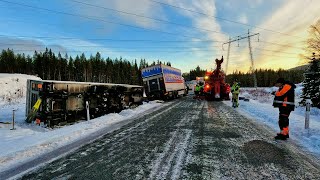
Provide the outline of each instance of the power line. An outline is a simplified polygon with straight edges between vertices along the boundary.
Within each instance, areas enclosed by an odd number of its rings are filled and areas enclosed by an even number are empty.
[[[30,36],[14,35],[16,36],[10,35],[1,35],[0,33],[0,38],[1,36],[6,37],[20,38],[24,38],[43,39],[57,39],[68,40],[72,39],[77,40],[83,40],[102,41],[110,41],[129,42],[167,42],[165,43],[169,42],[225,42],[223,41],[205,40],[161,40],[143,39],[120,39],[102,38],[87,38],[81,39],[73,37],[64,37],[46,36]]]
[[[261,55],[273,57],[277,57],[290,58],[296,58],[298,57],[290,56],[285,56],[284,54],[284,56],[273,54],[269,54],[265,53],[257,52],[255,56]],[[258,49],[259,51],[263,51],[265,49]],[[297,54],[291,54],[294,55],[299,55]]]
[[[61,51],[59,50],[55,50],[51,49],[52,51],[67,52],[114,52],[112,53],[120,52],[189,52],[191,53],[193,51],[213,51],[211,50],[203,50],[199,49],[187,50],[156,50],[140,50],[142,51],[134,50],[87,50],[83,51],[77,50],[65,50]],[[37,51],[39,50],[33,49],[11,49],[14,51]],[[42,51],[41,49],[38,51]],[[45,50],[46,49],[42,50],[45,51]]]
[[[25,18],[22,22],[22,20],[12,19],[1,19],[2,21],[9,22],[16,22],[28,24],[34,23],[34,21],[30,22],[32,21],[24,21],[26,20]],[[47,25],[57,27],[64,25],[62,24],[54,24],[41,22],[37,21],[37,23],[36,21],[37,25],[44,24],[42,25]],[[77,25],[71,25],[73,26],[69,26],[69,28],[75,28],[80,29],[76,27],[80,26],[81,25],[75,26]],[[94,29],[104,29],[101,27],[97,28]]]
[[[123,26],[131,27],[132,28],[141,29],[158,32],[166,34],[183,36],[184,37],[192,38],[201,40],[203,40],[196,37],[188,36],[180,34],[169,32],[153,29],[130,25],[128,24],[120,23],[112,21],[108,21],[103,19],[99,19],[95,17],[83,16],[84,15],[69,13],[65,12],[57,11],[50,9],[39,7],[37,7],[25,4],[13,2],[11,2],[4,0],[0,0],[1,2],[10,3],[8,4],[13,4],[30,8],[39,10],[43,10],[57,14],[61,14],[66,15],[83,18],[87,19],[92,20],[100,21],[105,23],[116,24]]]
[[[226,61],[226,74],[227,72],[228,65],[229,61],[229,57],[231,44],[233,42],[239,41],[238,42],[243,39],[248,39],[249,55],[250,55],[251,65],[250,69],[252,73],[254,81],[254,87],[257,87],[257,82],[256,75],[254,69],[254,63],[252,51],[251,40],[250,38],[254,36],[258,36],[259,38],[259,33],[251,34],[250,33],[249,29],[248,32],[245,36],[238,36],[237,38],[233,39],[229,38],[229,41],[222,44],[222,49],[224,44],[228,44],[227,63]]]
[[[7,3],[15,4],[17,5],[29,7],[29,8],[40,9],[56,13],[74,16],[78,16],[84,18],[95,20],[103,21],[105,22],[104,20],[95,18],[78,15],[73,14],[69,13],[62,12],[51,10],[49,9],[36,7],[24,4],[16,3],[3,0],[0,0],[1,1]],[[173,33],[157,30],[145,28],[141,28],[144,29],[165,33],[168,33],[174,35],[181,35],[179,34]],[[48,37],[46,38],[63,39],[80,39],[78,38],[70,38],[52,37]],[[152,40],[115,40],[118,41],[149,41],[151,42]],[[120,23],[115,23],[117,24],[128,26],[136,28],[140,28],[142,27],[133,26],[125,24]],[[86,3],[82,3],[78,1],[72,0],[71,1],[79,3],[93,6],[97,7],[97,6],[90,4]],[[285,46],[289,47],[293,47],[295,46],[273,43],[270,44]],[[204,42],[222,42],[220,41],[202,40],[199,41]],[[152,41],[154,42],[181,42],[183,41]],[[107,40],[105,39],[90,39],[93,40]],[[142,16],[141,17],[149,18],[150,17]],[[108,22],[107,20],[107,23],[114,23],[116,22]],[[126,13],[129,14],[134,14],[132,13]],[[140,15],[135,14],[135,15],[140,16]],[[264,42],[266,43],[271,43],[269,42]],[[119,10],[114,10],[114,9],[112,10],[117,11]],[[191,37],[189,36],[184,36],[187,37]],[[105,9],[109,9],[111,8],[107,8]],[[101,7],[104,8],[106,7]],[[22,37],[24,36],[19,36]],[[159,1],[158,3],[160,3]],[[183,9],[185,9],[184,7]],[[125,13],[124,11],[123,13]],[[203,12],[202,14],[204,14]],[[159,20],[158,18],[157,20]],[[203,28],[202,30],[204,30]],[[39,36],[38,38],[40,38]],[[193,36],[192,38],[194,38]],[[265,41],[261,41],[263,42]],[[169,24],[169,21],[168,22]]]
[[[274,50],[262,48],[254,48],[254,50],[268,51],[273,52],[284,54],[296,54],[298,53],[283,52],[282,52],[279,50]],[[283,46],[291,48],[303,50],[303,47],[297,47],[284,44],[278,44],[270,42],[265,42],[263,43],[267,43],[279,46]],[[243,48],[244,48],[249,46],[239,46]],[[265,46],[262,47],[270,47],[273,45],[268,46],[269,45]],[[236,47],[240,47],[238,46],[233,46]]]
[[[73,16],[78,16],[80,17],[92,19],[93,18],[89,17],[78,15],[73,14],[69,13],[62,12],[51,10],[49,9],[36,7],[24,4],[9,2],[4,0],[0,0],[1,1],[3,2],[15,4],[32,8],[45,10],[56,13],[60,13]],[[143,28],[141,29],[145,29],[160,32],[172,34],[176,35],[178,34],[162,31],[152,29],[144,28]],[[288,45],[273,43],[272,43],[271,44],[284,46],[291,47],[295,47],[293,46]],[[140,28],[142,27],[133,26],[125,24],[117,23],[118,24],[132,27],[136,28]],[[78,2],[79,1],[70,0],[76,2],[83,4],[90,5],[90,4]],[[103,21],[105,20],[98,19],[94,19],[92,20],[98,20]],[[59,38],[62,39],[73,39],[71,38]],[[261,42],[269,43],[271,42],[262,41]],[[220,42],[218,41],[211,41],[214,42]],[[115,23],[113,22],[107,22],[110,23]],[[94,40],[99,40],[97,39],[91,39]],[[57,37],[53,37],[56,39],[57,39]],[[79,39],[77,38],[72,38],[75,39]],[[95,7],[97,6],[93,5],[91,6],[95,6]],[[188,37],[190,36],[186,36],[184,37]],[[106,8],[109,9],[111,8]],[[102,8],[104,8],[103,6]],[[115,11],[117,11],[116,9]],[[192,38],[194,38],[193,36]],[[206,41],[205,39],[204,41]]]
[[[271,57],[276,57],[288,59],[297,59],[297,57],[285,56],[281,56],[272,54],[258,53],[258,55],[261,55]],[[255,56],[257,56],[256,54]]]
[[[267,51],[279,53],[284,54],[291,54],[296,55],[299,53],[292,53],[286,52],[282,52],[279,50],[273,50],[262,48],[254,48],[254,50]],[[241,46],[244,47],[249,47],[247,46]]]
[[[79,50],[57,50],[51,49],[52,52],[69,53],[94,53],[98,52],[103,53],[101,52],[110,53],[128,52],[141,53],[155,52],[174,53],[183,53],[202,52],[209,52],[213,50],[198,49],[188,50],[146,50],[87,50],[83,51]],[[43,49],[11,49],[15,52],[32,52],[36,51],[39,52],[46,51],[45,48]],[[258,54],[263,55],[271,57],[279,57],[289,59],[296,59],[297,57],[280,56],[272,54],[268,54],[260,53]],[[241,57],[241,55],[237,56],[232,56],[229,58]]]
[[[281,56],[274,54],[267,54],[259,52],[258,54],[261,55],[271,56],[276,57],[291,58],[297,58],[295,57],[287,56],[283,56],[279,55]],[[271,51],[274,52],[271,50],[260,48],[254,48],[254,50],[265,51]],[[287,54],[298,55],[298,53],[297,53],[289,53]],[[279,53],[281,53],[283,52],[273,51]],[[248,47],[247,45],[246,47]]]
[[[261,55],[269,56],[274,57],[278,57],[287,58],[291,58],[296,59],[297,57],[281,56],[272,54],[258,53]]]
[[[101,6],[99,6],[92,4],[82,2],[74,0],[68,0],[79,4],[80,4],[97,8],[113,11],[119,13],[121,13],[138,17],[142,18],[149,19],[157,21],[166,23],[171,24],[178,26],[189,28],[201,30],[211,32],[222,34],[226,35],[225,34],[218,31],[208,30],[210,29],[199,28],[192,26],[188,26],[186,25],[173,22],[161,19],[154,18],[146,16],[133,13],[129,12],[127,12],[120,10],[109,8]]]
[[[292,35],[280,32],[274,30],[268,29],[261,27],[256,26],[245,23],[242,23],[237,21],[231,20],[224,18],[216,16],[214,16],[204,13],[181,7],[166,3],[157,1],[155,0],[148,0],[155,3],[171,7],[184,10],[184,11],[188,11],[194,13],[195,13],[209,17],[213,18],[218,19],[229,22],[246,26],[263,30],[271,32],[280,34],[294,37],[303,38],[303,37]]]
[[[298,53],[281,52],[280,50],[272,50],[261,48],[255,48],[255,49],[263,51],[267,51],[279,53],[286,54],[292,54],[296,55]]]
[[[183,46],[149,46],[151,45],[145,46],[136,46],[136,45],[133,47],[115,46],[101,45],[70,45],[70,46],[75,47],[96,47],[113,48],[128,48],[132,49],[137,48],[146,48],[150,49],[159,48],[217,48],[221,46],[218,46]],[[45,45],[41,44],[22,43],[1,43],[0,41],[0,46],[6,46],[4,45],[13,46],[25,46],[25,45],[37,47],[50,46],[56,46],[56,44]],[[68,46],[64,46],[64,47],[68,47]]]
[[[167,21],[162,19],[158,19],[150,17],[137,14],[133,13],[126,12],[119,10],[109,8],[98,6],[91,4],[81,2],[73,0],[70,0],[70,1],[85,5],[94,7],[99,8],[100,8],[112,11],[125,14],[139,17],[147,19],[151,19],[156,21],[163,22],[168,24],[172,24],[177,26],[186,27],[184,28],[196,29],[211,32],[222,34],[225,34],[220,32],[207,29],[194,27],[195,26],[190,26],[182,24],[180,24],[173,22]],[[22,21],[16,20],[5,20],[6,22],[10,21],[14,22],[31,23],[29,22]],[[37,22],[37,24],[43,24],[53,26],[57,26],[57,24],[41,23]],[[99,18],[101,18],[100,16]]]
[[[281,46],[289,47],[299,49],[303,49],[303,47],[292,46],[287,44],[282,44],[271,42],[260,40],[260,42],[265,43],[276,45]]]
[[[25,21],[14,19],[6,19],[2,21],[9,22],[17,22],[29,24],[34,22],[29,21]],[[54,27],[58,27],[62,25],[63,24],[54,24],[41,22],[37,22],[37,25],[41,24],[46,25],[52,26]],[[203,41],[222,42],[222,41],[205,40],[198,40],[202,42]],[[72,25],[74,26],[69,26],[70,28],[74,28],[74,29],[79,26]],[[105,29],[102,27],[98,28],[94,28],[97,29]],[[77,38],[66,38],[69,39],[79,39]],[[197,28],[196,29],[204,30],[206,29]],[[56,38],[61,39],[58,37],[49,37],[52,38]],[[145,40],[148,41],[153,41],[151,40]],[[4,35],[0,35],[1,36],[6,36]],[[21,37],[25,37],[27,36],[23,36]],[[188,26],[187,26],[185,27],[190,27]],[[208,30],[206,31],[211,31],[209,30]],[[213,31],[211,32],[216,32],[214,31]],[[222,33],[220,34],[225,34],[223,33]],[[191,25],[190,28],[192,27]],[[217,33],[219,33],[218,31]],[[96,40],[95,38],[94,40]],[[131,41],[130,39],[129,41]]]

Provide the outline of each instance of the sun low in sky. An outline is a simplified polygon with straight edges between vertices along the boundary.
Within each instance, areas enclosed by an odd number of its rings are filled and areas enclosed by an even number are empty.
[[[0,0],[0,49],[12,49],[17,53],[33,54],[35,50],[44,51],[46,46],[57,52],[74,56],[83,52],[88,56],[99,51],[104,58],[122,58],[130,61],[144,59],[150,62],[159,60],[171,62],[173,66],[187,72],[198,65],[203,69],[209,69],[214,68],[214,60],[222,56],[227,57],[228,44],[222,45],[232,39],[248,36],[248,30],[250,34],[260,33],[250,38],[255,68],[288,69],[300,65],[303,60],[299,55],[304,53],[309,27],[320,19],[319,13],[320,1],[312,0],[207,0],[96,0],[89,1],[71,0],[42,1],[38,0],[21,1],[17,0]],[[230,43],[230,51],[228,67],[228,74],[235,70],[248,71],[250,67],[250,60],[248,38]]]

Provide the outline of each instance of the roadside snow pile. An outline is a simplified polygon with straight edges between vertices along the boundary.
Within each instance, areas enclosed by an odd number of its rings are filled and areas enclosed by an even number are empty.
[[[258,87],[257,89],[255,88],[247,88],[243,87],[245,88],[241,88],[240,93],[240,97],[242,97],[253,100],[256,100],[262,103],[272,103],[273,101],[274,95],[272,95],[272,92],[276,92],[278,89],[278,87],[264,87],[266,88]],[[302,90],[303,88],[302,83],[298,83],[300,84],[296,84],[295,95],[295,100],[297,105],[301,100]]]
[[[148,111],[154,111],[163,106],[164,104],[152,101],[141,105],[134,109],[129,109],[121,111],[119,114],[113,113],[88,121],[79,122],[73,125],[65,126],[61,128],[51,129],[42,128],[33,124],[20,123],[16,126],[16,130],[12,131],[7,128],[0,128],[0,172],[14,165],[36,157],[44,153],[48,152],[85,137],[92,133],[107,127],[109,127],[117,123],[131,119],[139,115],[144,114]],[[170,103],[165,104],[169,105]]]
[[[3,105],[13,103],[17,103],[21,101],[25,96],[26,89],[27,79],[41,79],[38,77],[29,75],[21,74],[16,74],[0,73],[0,106]]]
[[[273,101],[273,95],[271,94],[274,90],[275,92],[274,88],[256,88],[258,89],[252,88],[241,88],[239,97],[243,97],[247,99],[254,100],[256,100],[262,103],[269,103]]]
[[[85,137],[97,131],[111,126],[120,122],[123,122],[145,113],[153,111],[165,105],[169,105],[171,103],[165,104],[158,103],[154,101],[141,105],[134,109],[129,109],[121,111],[119,114],[113,113],[88,121],[79,122],[73,125],[63,127],[54,129],[49,129],[38,126],[34,124],[29,124],[25,122],[25,100],[27,79],[41,79],[34,76],[19,74],[0,74],[0,145],[0,172],[17,164],[31,159],[37,157],[42,154],[48,152]],[[15,126],[16,130],[9,130],[12,128],[12,124],[6,124],[11,123],[13,110],[15,110]]]
[[[320,109],[313,107],[311,108],[310,117],[310,130],[304,128],[305,120],[305,107],[298,106],[298,102],[301,100],[300,96],[301,96],[303,87],[302,84],[296,84],[297,87],[295,91],[295,102],[297,106],[290,116],[290,139],[297,141],[299,144],[309,151],[315,154],[320,160]],[[239,101],[240,106],[236,110],[245,116],[246,116],[270,127],[276,132],[279,132],[278,121],[279,112],[278,108],[274,108],[272,104],[274,96],[270,93],[277,90],[276,86],[269,88],[258,88],[256,92],[254,88],[241,88],[240,97],[250,98],[250,101],[247,102],[243,101]],[[224,102],[231,106],[231,101]]]

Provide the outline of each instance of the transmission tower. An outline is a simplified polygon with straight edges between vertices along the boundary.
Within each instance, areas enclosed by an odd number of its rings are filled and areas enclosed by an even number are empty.
[[[257,81],[255,71],[253,57],[252,50],[251,41],[250,37],[254,36],[259,35],[259,33],[251,34],[250,33],[249,29],[248,32],[247,36],[237,36],[237,38],[233,39],[229,38],[229,41],[224,43],[223,42],[222,48],[223,46],[223,45],[228,44],[227,60],[226,64],[226,68],[225,73],[227,74],[228,65],[229,61],[230,47],[232,42],[234,42],[238,41],[238,44],[240,40],[248,38],[249,49],[249,53],[251,62],[250,72],[252,73],[254,81],[254,87],[257,88]],[[258,36],[258,40],[259,42],[259,38]]]

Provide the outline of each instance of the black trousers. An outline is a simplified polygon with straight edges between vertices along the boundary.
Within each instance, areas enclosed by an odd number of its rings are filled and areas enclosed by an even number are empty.
[[[282,129],[285,128],[289,126],[289,116],[291,112],[291,109],[287,107],[281,106],[279,108],[279,122],[278,120],[280,130],[284,130]]]

